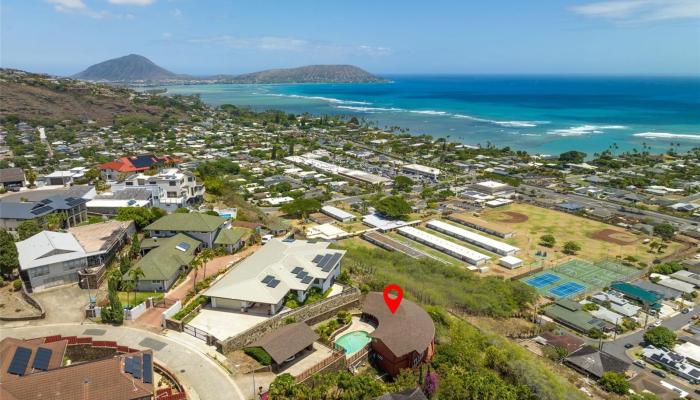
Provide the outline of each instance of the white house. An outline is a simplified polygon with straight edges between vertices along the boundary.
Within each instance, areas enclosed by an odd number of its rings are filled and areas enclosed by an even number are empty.
[[[401,167],[401,172],[406,175],[422,177],[437,181],[441,172],[439,168],[430,167],[418,164],[406,164]]]
[[[270,315],[274,315],[282,309],[287,295],[293,292],[299,302],[304,301],[312,288],[317,288],[324,292],[332,286],[341,269],[340,262],[346,251],[328,249],[329,243],[284,239],[272,239],[259,250],[234,267],[222,278],[213,284],[203,295],[211,297],[211,303],[213,308],[233,309],[244,313],[254,307],[260,308]]]
[[[33,292],[78,281],[78,271],[87,267],[87,254],[73,235],[69,233],[43,231],[27,239],[16,243],[20,267],[20,274],[27,285]]]
[[[116,183],[112,185],[112,191],[115,192],[129,188],[146,188],[152,191],[152,202],[153,206],[169,211],[173,211],[179,208],[185,208],[201,201],[205,192],[205,188],[202,184],[197,182],[193,173],[175,168],[162,169],[157,175],[147,175],[143,173],[134,174],[127,177],[124,182]]]

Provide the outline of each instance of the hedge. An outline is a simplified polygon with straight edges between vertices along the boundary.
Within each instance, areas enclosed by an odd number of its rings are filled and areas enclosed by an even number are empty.
[[[172,318],[179,321],[183,319],[187,315],[196,307],[207,302],[208,298],[204,296],[199,296],[190,302],[182,309],[176,313]]]
[[[268,366],[272,364],[272,359],[269,354],[259,347],[249,347],[244,349],[244,353],[255,359],[257,361],[264,366]]]

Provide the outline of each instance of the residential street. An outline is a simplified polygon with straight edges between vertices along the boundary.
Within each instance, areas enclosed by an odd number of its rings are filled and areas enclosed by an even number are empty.
[[[169,368],[177,377],[185,387],[189,399],[214,400],[242,400],[246,399],[233,379],[215,362],[205,355],[184,342],[152,333],[147,331],[129,327],[105,325],[71,323],[28,327],[8,328],[4,326],[0,331],[0,339],[7,337],[30,338],[59,334],[66,336],[90,336],[99,340],[116,340],[119,344],[139,349],[148,348],[153,349],[156,361]]]

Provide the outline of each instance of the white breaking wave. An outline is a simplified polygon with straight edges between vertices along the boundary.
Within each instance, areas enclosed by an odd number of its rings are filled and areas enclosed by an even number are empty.
[[[340,99],[317,96],[306,96],[291,94],[290,95],[284,94],[266,94],[266,95],[278,97],[298,98],[305,99],[318,100],[327,102],[335,104],[348,104],[369,105],[373,103],[361,101],[344,100]]]
[[[410,110],[409,112],[418,114],[433,115],[448,115],[448,113],[443,111],[425,110]]]
[[[587,135],[604,133],[605,130],[622,129],[627,129],[628,127],[620,125],[583,125],[579,126],[561,129],[554,129],[547,132],[548,134],[562,136],[566,137],[571,136],[580,136]]]
[[[505,127],[535,127],[539,124],[543,124],[550,123],[547,121],[502,121],[494,120],[479,118],[467,115],[459,114],[454,114],[453,117],[458,118],[472,120],[472,121],[488,123],[497,125]]]
[[[369,107],[347,106],[336,106],[336,108],[345,109],[361,112],[367,112],[371,113],[376,112],[401,112],[406,110],[398,108],[393,108],[373,107]]]
[[[679,134],[663,132],[643,132],[639,133],[633,134],[633,136],[646,138],[653,139],[675,139],[696,140],[700,140],[700,134],[696,135],[697,134]]]

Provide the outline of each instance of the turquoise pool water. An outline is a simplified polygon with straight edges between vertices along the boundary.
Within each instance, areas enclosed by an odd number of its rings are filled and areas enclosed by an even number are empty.
[[[343,335],[335,340],[336,345],[346,350],[346,354],[351,354],[356,352],[363,348],[367,344],[371,341],[368,333],[364,331],[355,331]]]

